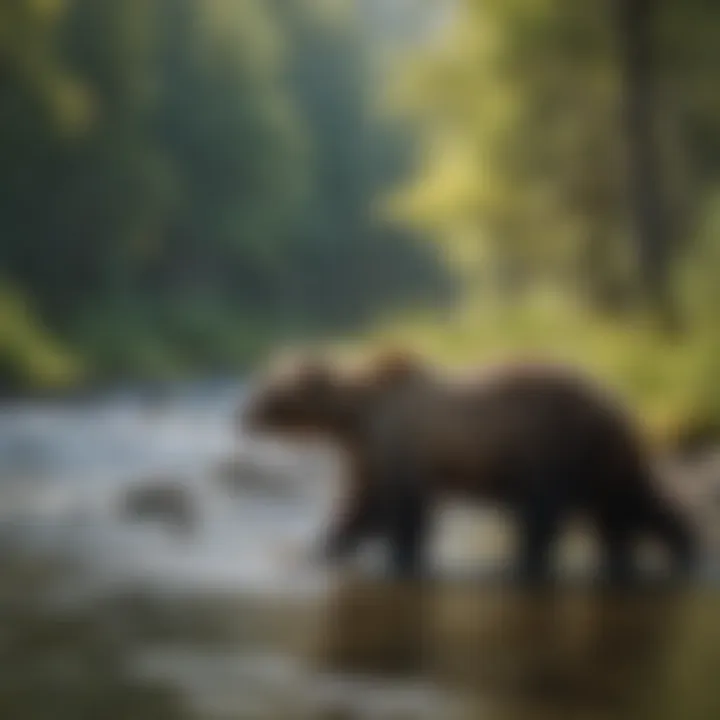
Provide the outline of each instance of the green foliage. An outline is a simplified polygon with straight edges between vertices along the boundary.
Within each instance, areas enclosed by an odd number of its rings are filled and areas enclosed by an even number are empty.
[[[103,377],[202,372],[247,361],[274,339],[358,325],[388,305],[438,295],[442,275],[432,254],[411,242],[410,235],[372,222],[372,201],[407,162],[407,156],[385,155],[393,131],[371,113],[368,58],[369,37],[353,24],[353,2],[233,0],[15,0],[0,7],[0,263],[13,284],[31,297],[38,318],[85,359],[90,374]]]
[[[40,387],[45,388],[53,388],[60,387],[81,377],[82,368],[79,362],[57,343],[47,330],[43,328],[23,297],[14,289],[6,284],[0,284],[0,377],[2,381],[0,388],[7,389]]]
[[[56,384],[81,378],[160,377],[231,370],[252,361],[275,343],[356,333],[380,325],[370,340],[407,341],[446,361],[476,362],[496,354],[537,351],[588,365],[628,393],[659,426],[694,413],[720,419],[720,332],[715,327],[719,238],[720,105],[717,100],[718,10],[704,0],[655,4],[656,135],[672,238],[673,290],[687,320],[686,337],[671,342],[637,320],[638,270],[625,183],[622,76],[610,3],[594,0],[440,0],[429,3],[348,0],[14,0],[0,4],[0,256],[3,274],[0,380],[9,385]],[[468,293],[458,309],[446,309],[458,288]]]
[[[429,230],[478,280],[508,294],[537,281],[559,284],[602,311],[626,310],[637,293],[638,261],[629,238],[634,232],[628,213],[621,67],[611,4],[594,0],[466,0],[458,4],[458,16],[444,42],[421,54],[409,69],[396,100],[401,113],[423,118],[423,163],[417,178],[395,197],[389,209],[413,225]],[[684,3],[657,3],[659,20],[649,29],[654,41],[658,80],[654,134],[658,140],[663,198],[671,217],[672,260],[691,252],[694,222],[714,184],[719,167],[716,151],[719,108],[710,89],[717,66],[717,11],[701,0]]]
[[[409,81],[404,106],[427,115],[424,172],[398,201],[400,211],[457,248],[458,256],[466,263],[469,258],[500,277],[506,270],[567,284],[583,272],[587,254],[594,254],[590,274],[615,271],[621,208],[620,168],[618,155],[617,78],[613,63],[612,38],[602,4],[593,1],[569,2],[510,0],[506,2],[463,2],[462,14],[447,42],[422,62]]]

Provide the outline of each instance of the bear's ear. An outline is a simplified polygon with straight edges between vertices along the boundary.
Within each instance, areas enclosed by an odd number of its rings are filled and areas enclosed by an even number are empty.
[[[371,365],[370,375],[375,383],[384,386],[392,385],[418,375],[423,371],[424,365],[420,358],[408,350],[392,350],[384,352],[377,357]]]
[[[315,356],[306,356],[296,365],[296,376],[304,388],[309,391],[320,393],[331,387],[333,382],[333,373],[328,363]]]
[[[303,385],[321,381],[330,375],[330,370],[328,365],[318,354],[295,348],[288,348],[274,354],[270,362],[266,366],[266,376],[281,384],[287,382]]]

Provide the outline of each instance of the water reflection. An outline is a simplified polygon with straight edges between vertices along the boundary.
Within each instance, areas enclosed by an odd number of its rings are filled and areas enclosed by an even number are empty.
[[[387,583],[355,576],[342,579],[319,600],[267,597],[238,592],[221,596],[118,597],[88,604],[57,603],[76,580],[70,569],[5,553],[0,560],[4,581],[0,595],[0,713],[7,718],[199,718],[229,717],[306,718],[496,718],[500,720],[534,720],[538,718],[629,718],[645,720],[720,718],[720,628],[716,597],[699,591],[620,596],[571,589],[532,596],[502,588],[437,584],[423,587]]]
[[[462,700],[466,715],[505,719],[629,717],[636,718],[707,718],[720,716],[720,690],[712,675],[720,670],[718,615],[713,597],[669,591],[625,596],[570,590],[531,595],[501,589],[437,586],[420,589],[403,586],[390,586],[353,579],[338,589],[329,604],[321,645],[319,666],[340,673],[399,680],[420,680],[444,689]]]
[[[319,653],[318,664],[321,669],[344,674],[357,674],[365,676],[396,677],[408,679],[420,677],[428,670],[426,655],[427,632],[430,627],[430,594],[411,584],[386,584],[376,581],[354,578],[340,584],[327,601],[325,619],[319,639]]]

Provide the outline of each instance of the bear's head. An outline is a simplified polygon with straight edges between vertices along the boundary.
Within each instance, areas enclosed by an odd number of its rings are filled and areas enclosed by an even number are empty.
[[[313,435],[335,436],[342,432],[346,424],[351,408],[349,400],[350,388],[342,373],[328,361],[312,360],[295,361],[278,372],[270,372],[258,382],[248,401],[240,411],[239,420],[243,428],[251,432],[255,432],[298,437]]]
[[[427,376],[428,367],[417,358],[409,353],[395,351],[378,354],[368,362],[353,370],[343,369],[329,361],[305,360],[280,367],[280,372],[272,371],[259,381],[249,400],[240,411],[239,422],[244,429],[252,433],[265,433],[290,437],[320,436],[341,441],[355,441],[368,419],[374,417],[383,403],[398,389],[412,387],[412,383]]]

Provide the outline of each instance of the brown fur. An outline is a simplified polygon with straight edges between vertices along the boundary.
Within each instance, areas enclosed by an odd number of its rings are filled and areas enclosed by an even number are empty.
[[[429,500],[445,494],[504,505],[517,513],[520,521],[523,571],[530,575],[544,574],[550,547],[566,514],[579,511],[589,516],[599,532],[612,574],[629,574],[631,545],[640,533],[654,534],[668,545],[679,562],[689,562],[693,545],[688,529],[669,504],[660,497],[650,477],[649,464],[635,430],[624,410],[603,390],[570,369],[547,364],[506,364],[469,377],[445,376],[436,369],[410,357],[393,353],[354,373],[342,374],[330,365],[306,367],[263,386],[250,404],[246,417],[249,428],[295,435],[304,432],[320,433],[343,446],[351,462],[347,503],[336,519],[328,539],[329,552],[340,555],[352,549],[362,537],[380,529],[389,532],[399,570],[416,564],[420,558]]]

